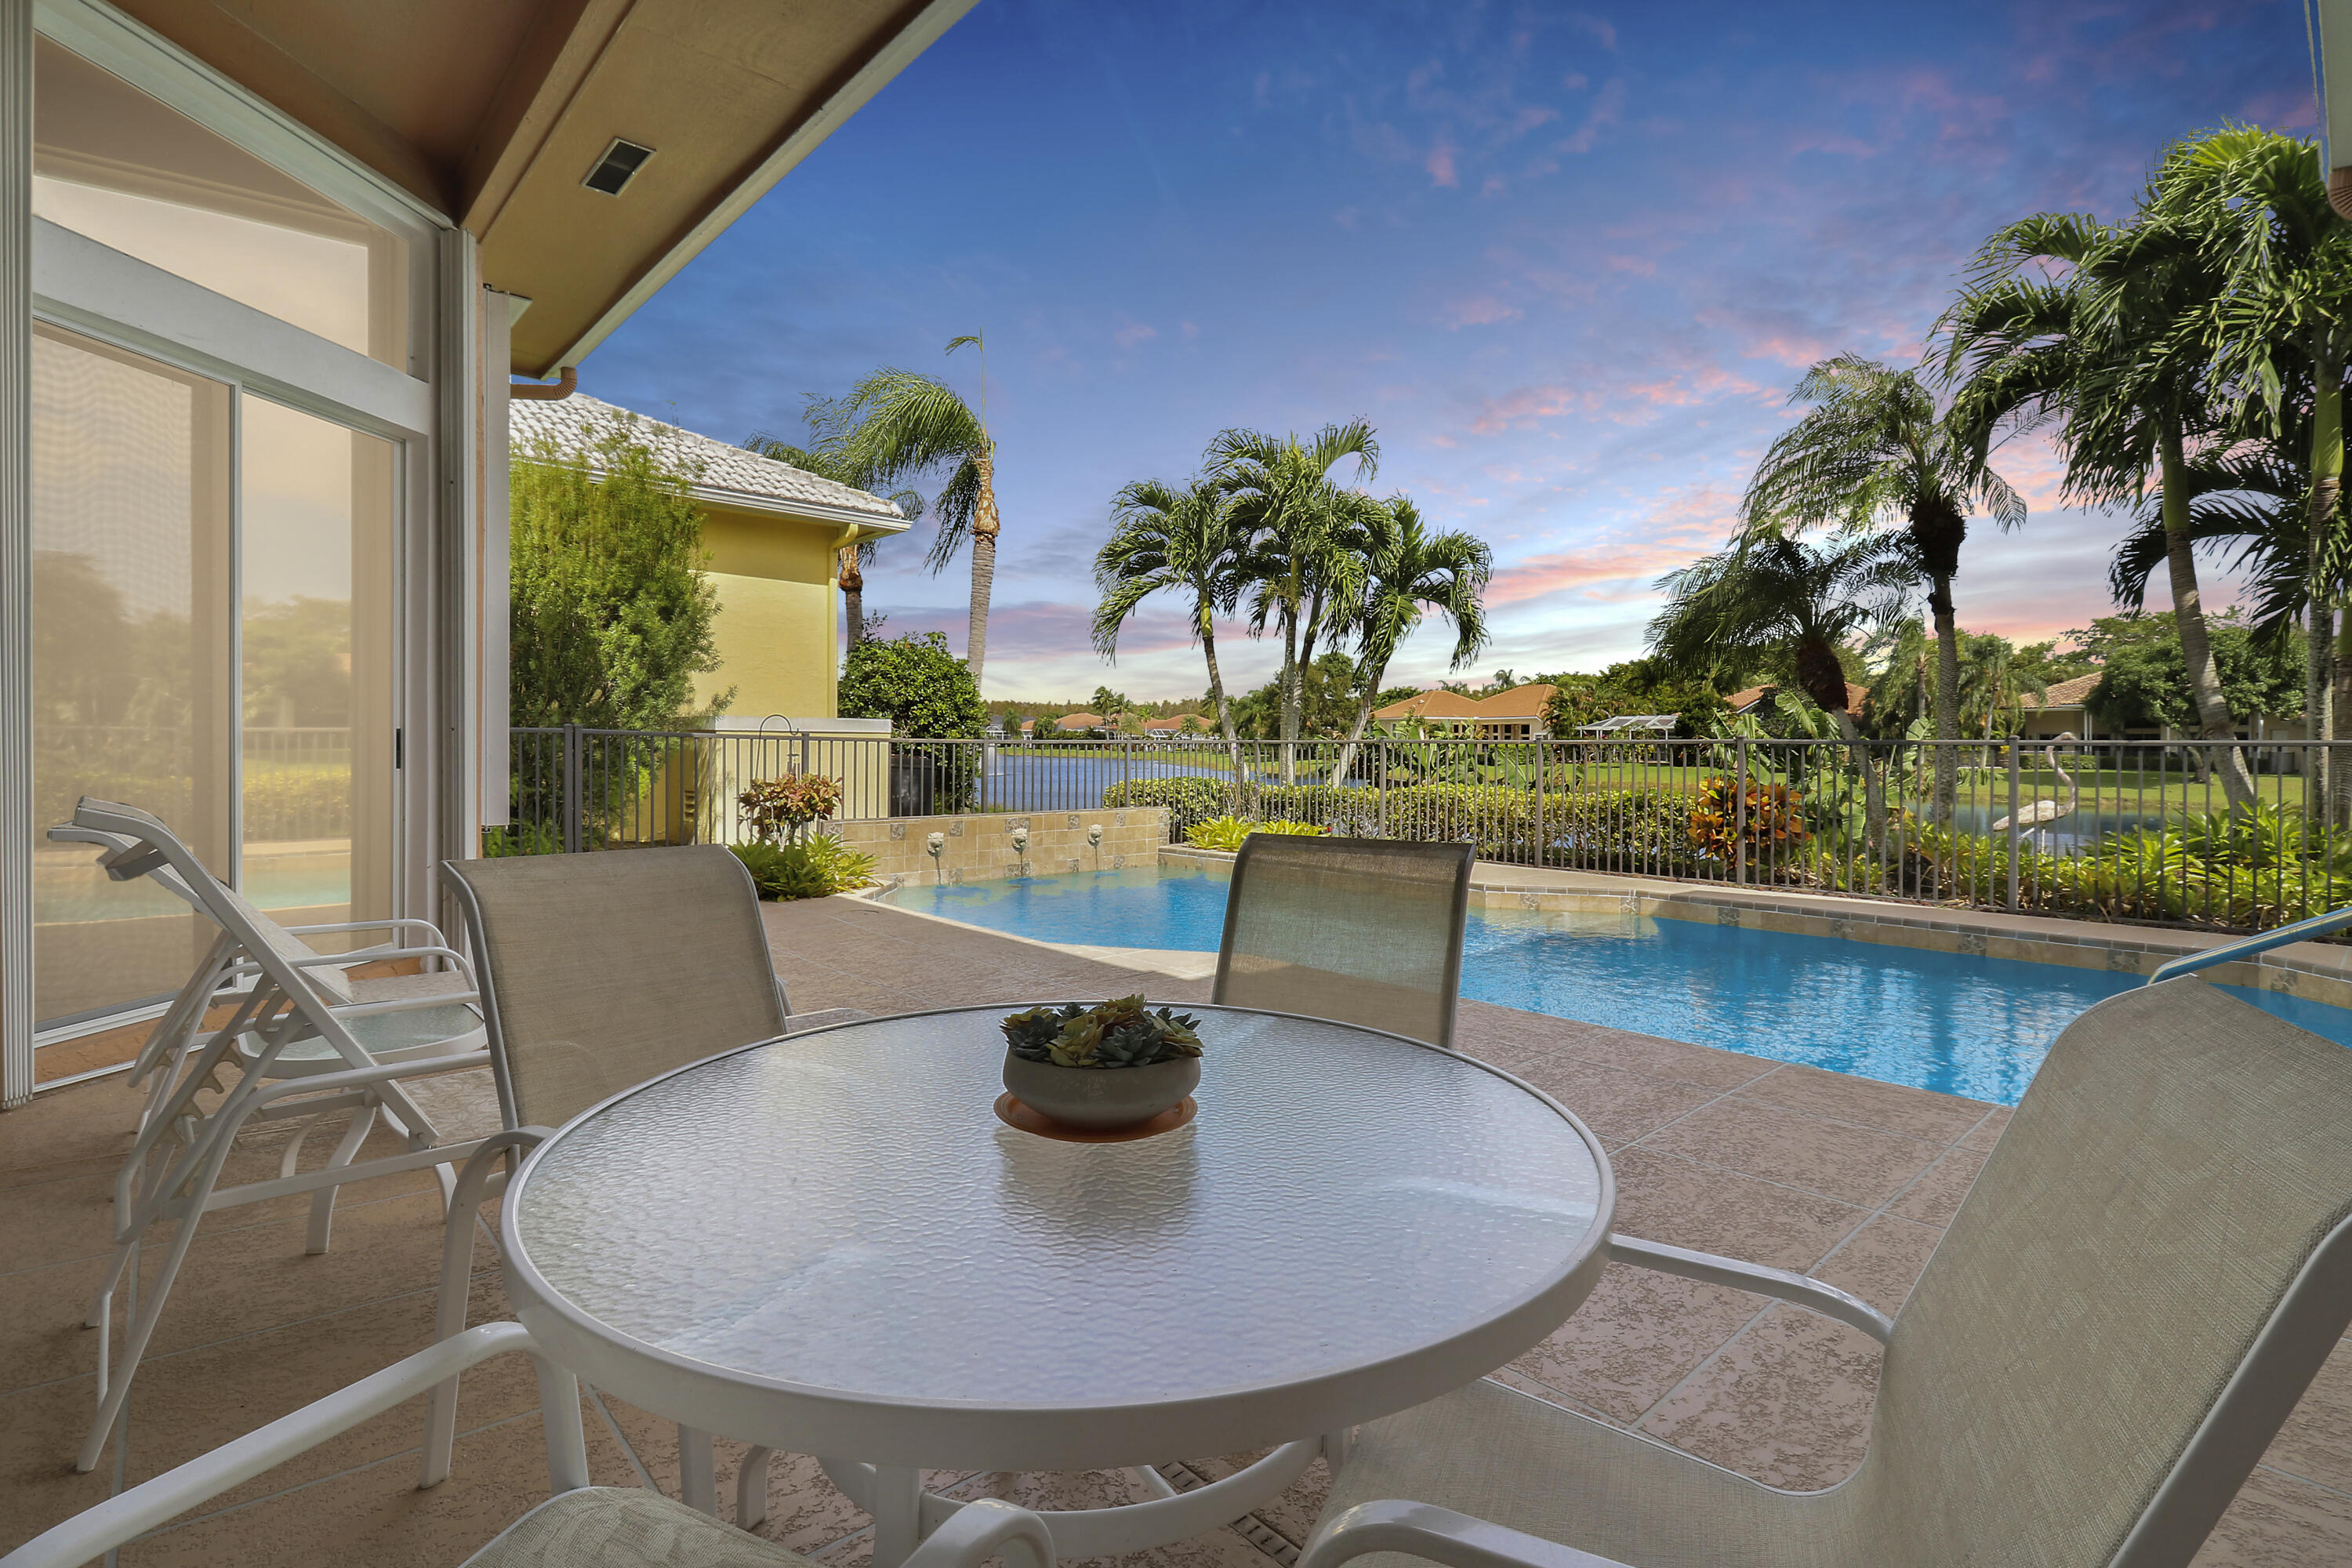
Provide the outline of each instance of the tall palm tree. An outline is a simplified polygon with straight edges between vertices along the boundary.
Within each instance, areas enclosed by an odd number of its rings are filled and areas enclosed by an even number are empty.
[[[1333,629],[1329,618],[1335,607],[1355,603],[1362,562],[1361,540],[1377,503],[1334,482],[1329,470],[1347,458],[1355,458],[1354,479],[1368,481],[1377,470],[1379,447],[1370,425],[1360,419],[1346,425],[1328,425],[1309,439],[1228,428],[1213,439],[1205,455],[1209,473],[1230,498],[1234,523],[1248,542],[1249,571],[1256,584],[1252,604],[1254,628],[1274,620],[1283,638],[1279,735],[1286,742],[1298,740],[1302,721],[1305,668],[1313,661],[1317,642]],[[1295,777],[1292,746],[1284,747],[1284,781]]]
[[[1935,712],[1937,739],[1949,742],[1958,736],[1958,646],[1951,584],[1971,511],[1981,507],[2004,529],[2023,521],[2025,504],[1987,464],[1984,448],[1937,404],[1916,374],[1847,353],[1816,363],[1801,380],[1790,399],[1813,406],[1773,444],[1752,478],[1741,505],[1748,528],[1830,526],[1849,532],[1871,532],[1894,521],[1908,539],[1904,557],[1915,563],[1928,586],[1927,597],[1938,645]],[[1938,820],[1950,821],[1957,791],[1957,760],[1948,745],[1937,748],[1935,802]]]
[[[1874,853],[1884,837],[1885,805],[1879,772],[1851,711],[1841,647],[1852,635],[1897,616],[1920,574],[1909,539],[1870,533],[1819,549],[1769,528],[1747,530],[1727,551],[1702,558],[1657,580],[1667,601],[1647,630],[1650,649],[1671,671],[1706,679],[1725,668],[1772,670],[1798,687],[1834,722],[1864,778],[1868,840]]]
[[[2229,126],[2174,149],[2155,181],[2160,210],[2179,215],[2214,248],[2228,285],[2209,306],[2216,366],[2240,414],[2254,414],[2259,435],[2307,453],[2304,550],[2307,733],[2316,741],[2335,739],[2336,697],[2352,706],[2352,619],[2336,633],[2352,553],[2342,522],[2340,497],[2344,468],[2344,387],[2352,364],[2352,229],[2331,211],[2315,143],[2248,126]],[[2339,818],[2352,800],[2352,770],[2336,769],[2332,778]]]
[[[1344,783],[1365,732],[1389,664],[1402,642],[1429,612],[1450,621],[1455,635],[1449,668],[1465,668],[1488,642],[1482,597],[1492,574],[1492,552],[1484,542],[1463,531],[1430,531],[1412,500],[1398,494],[1381,505],[1373,521],[1362,597],[1349,611],[1347,630],[1358,645],[1360,692],[1357,710],[1332,775],[1333,784]]]
[[[862,603],[863,568],[875,561],[878,541],[867,536],[840,548],[836,553],[836,581],[845,604],[848,647],[855,648],[866,637]],[[839,483],[851,484],[845,466],[826,451],[798,447],[763,430],[753,434],[743,442],[743,448]],[[888,499],[909,520],[919,518],[927,506],[922,497],[910,488],[894,492]]]
[[[823,434],[820,447],[833,456],[856,487],[875,491],[920,473],[946,471],[931,507],[940,527],[927,559],[933,573],[945,570],[968,539],[971,545],[971,578],[966,662],[977,686],[982,675],[1000,519],[994,489],[994,446],[982,416],[939,376],[887,366],[858,381],[843,398],[813,402],[809,418]],[[947,353],[967,344],[984,347],[977,334],[950,340]],[[981,391],[985,410],[984,358]]]
[[[1214,618],[1233,612],[1244,585],[1242,546],[1224,492],[1213,482],[1197,478],[1181,490],[1158,479],[1131,482],[1112,500],[1113,533],[1097,552],[1093,572],[1103,596],[1093,620],[1093,645],[1107,658],[1115,658],[1118,632],[1142,602],[1155,593],[1181,592],[1191,596],[1192,630],[1204,652],[1212,700],[1239,780],[1239,751],[1232,710],[1226,696],[1214,642]]]
[[[1959,395],[1979,440],[1996,421],[2055,422],[2067,459],[2065,492],[2075,502],[2104,506],[2134,504],[2155,484],[2168,542],[2167,561],[2179,634],[2203,740],[2228,742],[2235,731],[2211,651],[2195,558],[2191,506],[2193,463],[2228,440],[2206,327],[2227,279],[2215,258],[2210,217],[2166,202],[2165,182],[2182,159],[2184,143],[2166,150],[2130,223],[2112,227],[2084,217],[2041,215],[1999,230],[1979,252],[1969,285],[1947,318],[1947,370],[1996,387],[2021,363],[2063,366],[2063,376],[2045,376],[2030,396]],[[2004,317],[2001,290],[2036,266],[2063,267],[2064,281],[2043,286],[2043,318]],[[2242,755],[2233,749],[2222,759],[2222,783],[2233,810],[2251,810],[2254,789]]]

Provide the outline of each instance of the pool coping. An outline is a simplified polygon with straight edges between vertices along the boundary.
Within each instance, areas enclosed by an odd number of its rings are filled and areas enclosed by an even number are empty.
[[[2168,961],[2239,940],[2238,936],[1808,893],[1782,888],[1742,889],[1608,873],[1560,870],[1480,861],[1473,868],[1472,907],[1604,913],[1620,912],[1748,929],[2146,975]],[[2203,972],[2209,979],[2352,1008],[2352,947],[2300,942]],[[1162,863],[1232,864],[1234,853],[1171,845],[1160,851]]]

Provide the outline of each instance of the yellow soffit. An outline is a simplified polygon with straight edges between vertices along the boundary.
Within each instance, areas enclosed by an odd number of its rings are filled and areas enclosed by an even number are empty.
[[[767,0],[638,0],[634,4],[587,5],[520,115],[500,157],[485,170],[462,221],[481,240],[481,274],[487,284],[533,301],[513,326],[512,363],[517,374],[544,377],[584,356],[961,16],[976,0],[829,0],[829,4],[780,6]],[[618,195],[603,195],[582,183],[617,137],[653,151]]]

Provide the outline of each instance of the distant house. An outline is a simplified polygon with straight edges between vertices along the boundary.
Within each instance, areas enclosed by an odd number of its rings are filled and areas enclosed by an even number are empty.
[[[1382,729],[1392,730],[1408,721],[1424,730],[1483,740],[1529,740],[1546,737],[1542,713],[1555,689],[1549,683],[1529,683],[1477,700],[1441,689],[1425,691],[1375,710],[1372,718]]]
[[[1183,713],[1145,720],[1142,726],[1144,732],[1150,735],[1163,735],[1197,732],[1206,729],[1199,714]]]
[[[1769,710],[1780,689],[1776,685],[1767,684],[1735,692],[1725,700],[1733,715],[1746,715]],[[1868,696],[1867,687],[1848,681],[1846,685],[1847,710],[1858,716],[1862,713]]]
[[[1055,721],[1055,726],[1057,731],[1064,732],[1082,731],[1087,730],[1105,728],[1108,722],[1102,716],[1082,711],[1066,714]]]

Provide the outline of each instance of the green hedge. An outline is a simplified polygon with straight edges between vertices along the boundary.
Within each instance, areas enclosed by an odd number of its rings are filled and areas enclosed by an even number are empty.
[[[1344,835],[1377,836],[1426,842],[1475,842],[1483,858],[1705,877],[1720,869],[1702,855],[1693,833],[1691,796],[1671,790],[1535,792],[1504,785],[1431,784],[1394,787],[1257,784],[1241,785],[1240,814],[1261,819],[1283,818],[1317,824]],[[1182,843],[1194,826],[1234,811],[1235,785],[1223,778],[1181,777],[1129,781],[1108,788],[1102,798],[1106,809],[1159,805],[1171,811],[1170,841]]]

